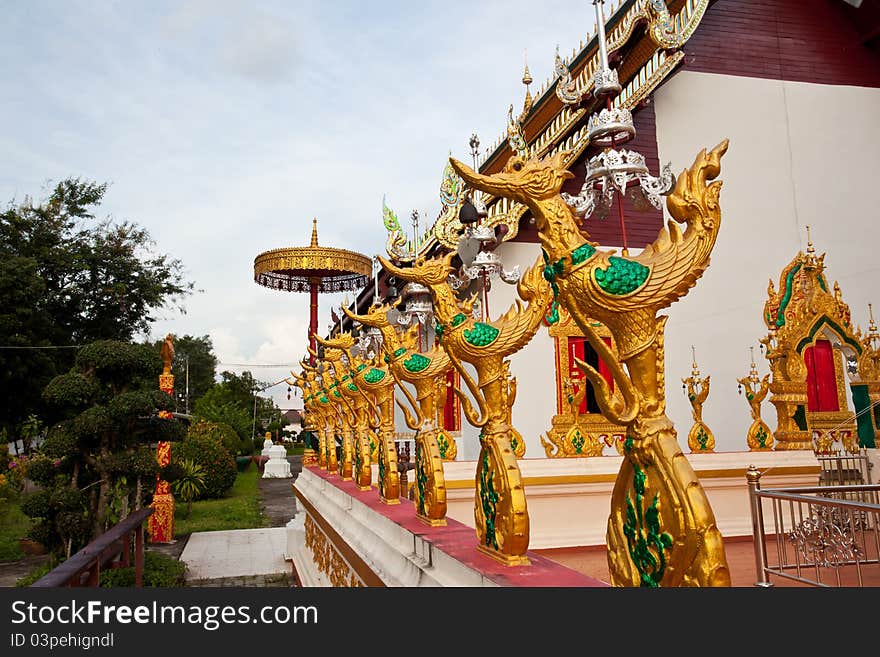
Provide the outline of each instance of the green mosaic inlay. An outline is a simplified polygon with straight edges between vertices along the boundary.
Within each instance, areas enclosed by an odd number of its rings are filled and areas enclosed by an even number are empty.
[[[759,426],[758,430],[755,435],[755,437],[758,443],[760,448],[765,448],[769,436],[767,432],[763,426]]]
[[[438,448],[440,455],[441,459],[445,459],[450,445],[449,441],[446,435],[442,431],[437,433],[436,437]]]
[[[705,431],[703,426],[700,424],[696,437],[700,450],[706,450],[709,437]]]
[[[636,261],[626,259],[615,256],[609,256],[609,265],[606,270],[598,269],[594,270],[594,276],[598,284],[604,291],[614,295],[623,295],[631,293],[643,285],[650,272],[649,268]]]
[[[406,353],[407,349],[403,347],[396,349],[393,353],[393,358],[397,358]]]
[[[350,376],[346,374],[341,378],[341,382],[343,382],[347,381],[350,377]]]
[[[577,430],[574,437],[572,440],[572,444],[575,449],[575,453],[579,454],[582,453],[582,450],[585,443],[585,439],[583,435]]]
[[[627,493],[626,519],[622,528],[627,540],[629,553],[639,573],[642,587],[659,587],[666,569],[666,551],[673,545],[672,536],[667,532],[661,532],[659,510],[659,493],[655,494],[650,506],[643,510],[646,475],[637,464],[633,464],[634,470],[633,486],[636,496],[635,503]]]
[[[791,298],[793,293],[793,279],[795,275],[801,268],[801,264],[799,262],[787,275],[785,281],[785,291],[777,312],[776,324],[778,328],[785,324],[785,320],[784,313]]]
[[[366,368],[366,364],[362,363],[360,364],[359,364],[357,368],[357,372],[361,372],[362,371]]]
[[[347,388],[351,391],[355,391],[355,393],[358,389],[358,388],[355,384],[351,383],[350,382],[347,386]]]
[[[339,391],[335,389],[333,391],[333,395],[336,397],[341,397],[341,395]]]
[[[493,482],[494,476],[490,471],[488,450],[484,449],[480,463],[479,484],[479,496],[481,507],[485,520],[485,545],[498,550],[496,530],[497,504],[500,498],[499,494],[495,491]]]
[[[409,359],[405,360],[403,364],[405,369],[410,372],[415,373],[420,372],[427,368],[431,364],[431,359],[417,353],[412,353]]]
[[[454,328],[465,322],[467,318],[465,314],[459,313],[454,316],[451,322],[451,328]]]
[[[386,462],[387,455],[385,454],[384,449],[379,451],[378,466],[378,484],[380,496],[385,497],[386,491]]]
[[[443,325],[439,323],[436,323],[434,327],[435,334],[437,341],[441,341],[444,330],[444,329]]]
[[[585,243],[573,251],[571,255],[572,263],[574,265],[580,264],[590,258],[595,252],[595,248],[590,245]]]
[[[427,486],[427,477],[424,451],[421,447],[421,444],[417,441],[415,446],[416,454],[416,472],[417,494],[417,515],[426,516],[425,499],[425,493]]]
[[[386,375],[386,371],[374,368],[371,368],[369,372],[364,375],[364,380],[370,384],[374,384],[380,382]]]
[[[554,298],[550,304],[548,313],[545,314],[544,320],[549,326],[558,322],[560,318],[559,313],[559,305],[558,301]]]
[[[325,404],[329,403],[329,399],[324,395],[322,395],[319,399],[319,401]]]
[[[488,324],[480,322],[475,322],[472,329],[464,331],[465,340],[470,344],[477,347],[482,347],[490,345],[498,337],[500,330]]]

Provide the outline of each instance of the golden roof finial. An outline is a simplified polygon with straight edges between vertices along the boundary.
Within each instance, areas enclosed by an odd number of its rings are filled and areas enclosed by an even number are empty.
[[[700,372],[697,365],[695,353],[695,348],[692,344],[692,377],[699,378]]]
[[[815,265],[817,261],[815,254],[815,250],[811,237],[810,228],[808,224],[806,227],[807,241],[806,256],[805,261],[807,265]]]
[[[869,322],[868,337],[871,348],[874,348],[875,343],[880,339],[880,334],[878,334],[878,330],[873,316],[872,305],[871,303],[868,304],[869,312]]]
[[[531,95],[529,85],[534,81],[529,70],[527,60],[527,51],[524,51],[524,61],[525,59],[524,73],[522,78],[522,82],[526,87],[526,92],[522,115],[525,116],[531,108],[533,104],[533,100]]]
[[[317,219],[313,217],[313,226],[310,247],[314,247],[318,246],[317,223]]]

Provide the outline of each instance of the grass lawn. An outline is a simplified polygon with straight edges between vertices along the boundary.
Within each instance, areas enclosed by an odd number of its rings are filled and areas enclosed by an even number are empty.
[[[238,473],[235,483],[226,497],[220,499],[197,501],[193,503],[191,516],[186,519],[187,505],[185,501],[175,500],[174,536],[178,537],[195,532],[255,528],[268,526],[267,520],[261,513],[258,500],[258,484],[260,473],[252,463],[244,473]]]
[[[30,528],[32,523],[31,519],[21,512],[20,500],[8,500],[0,503],[0,561],[17,561],[24,556],[19,546],[19,539],[24,537]]]

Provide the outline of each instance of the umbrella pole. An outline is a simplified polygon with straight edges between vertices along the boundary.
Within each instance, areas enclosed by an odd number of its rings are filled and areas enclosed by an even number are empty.
[[[310,279],[310,311],[309,338],[310,347],[313,352],[317,352],[316,336],[318,324],[318,290],[320,281],[317,277]],[[314,356],[310,355],[310,364],[315,366],[315,360]]]

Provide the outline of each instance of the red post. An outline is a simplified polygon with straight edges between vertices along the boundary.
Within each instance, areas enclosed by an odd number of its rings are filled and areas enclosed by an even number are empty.
[[[130,558],[131,540],[130,533],[126,533],[126,534],[123,540],[123,549],[120,560],[120,567],[126,567],[130,566]]]
[[[318,329],[318,290],[320,283],[320,278],[314,277],[310,279],[310,313],[309,336],[309,341],[310,347],[313,351],[317,352],[316,334]],[[310,364],[315,365],[315,357],[310,355]]]
[[[151,506],[155,511],[150,517],[148,526],[151,542],[158,543],[173,543],[174,505],[174,499],[171,493],[169,482],[163,480],[157,475],[156,485]],[[172,335],[166,337],[162,351],[163,367],[163,373],[159,375],[159,388],[170,395],[174,395],[174,377],[171,373],[171,365],[174,353]],[[160,467],[168,465],[171,460],[171,442],[162,441],[157,444],[157,460]],[[166,411],[160,411],[158,416],[171,420],[173,415]]]

